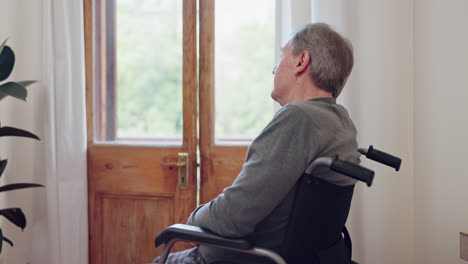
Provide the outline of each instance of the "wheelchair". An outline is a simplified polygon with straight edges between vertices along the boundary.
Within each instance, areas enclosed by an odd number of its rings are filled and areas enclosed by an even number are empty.
[[[335,158],[321,157],[312,161],[297,183],[293,207],[291,211],[285,239],[279,252],[267,249],[255,247],[247,238],[227,238],[219,236],[203,228],[182,224],[176,224],[166,228],[155,238],[155,247],[165,244],[159,263],[165,263],[172,247],[179,241],[183,241],[255,255],[270,259],[272,263],[283,264],[358,264],[351,259],[352,246],[351,239],[345,225],[349,212],[354,189],[354,185],[346,186],[339,186],[329,183],[317,178],[312,175],[313,170],[319,167],[327,167],[334,171],[366,183],[370,188],[374,178],[374,171],[361,166],[340,159],[337,155]],[[398,171],[401,164],[401,159],[376,149],[372,145],[367,149],[357,149],[360,153],[368,158],[391,167]]]

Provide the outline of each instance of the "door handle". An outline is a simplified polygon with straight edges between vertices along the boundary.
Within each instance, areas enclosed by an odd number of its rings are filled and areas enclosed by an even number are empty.
[[[161,165],[166,166],[177,166],[178,170],[178,187],[181,188],[188,188],[189,186],[188,178],[189,172],[189,154],[186,152],[179,152],[178,155],[178,161],[176,162],[161,162]]]

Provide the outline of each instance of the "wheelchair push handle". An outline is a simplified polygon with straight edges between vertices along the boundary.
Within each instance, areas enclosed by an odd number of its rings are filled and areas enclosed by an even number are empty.
[[[401,163],[401,159],[397,157],[376,149],[371,145],[372,146],[369,146],[368,150],[362,148],[358,149],[359,152],[364,155],[368,158],[373,160],[384,164],[393,168],[397,171],[399,171]]]
[[[369,187],[371,186],[374,178],[374,171],[368,169],[359,165],[339,159],[337,155],[336,157],[332,159],[332,161],[330,165],[330,169],[337,172],[341,173],[357,180],[365,182]]]

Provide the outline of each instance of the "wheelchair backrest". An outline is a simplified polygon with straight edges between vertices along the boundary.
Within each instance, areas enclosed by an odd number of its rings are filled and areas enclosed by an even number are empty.
[[[340,243],[342,244],[342,231],[348,216],[354,189],[354,185],[344,187],[331,184],[307,174],[304,174],[296,185],[294,203],[289,220],[285,240],[281,249],[280,253],[288,264],[302,263],[319,263],[320,254]],[[344,255],[348,252],[342,252]]]

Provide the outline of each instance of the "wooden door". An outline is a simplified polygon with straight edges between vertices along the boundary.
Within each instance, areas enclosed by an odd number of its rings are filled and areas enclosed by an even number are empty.
[[[183,85],[179,88],[183,90],[183,132],[182,141],[178,144],[167,146],[159,144],[127,144],[116,141],[106,142],[95,142],[94,116],[98,114],[99,107],[91,107],[96,99],[92,91],[93,79],[103,82],[105,77],[109,78],[109,74],[99,74],[99,70],[89,67],[93,60],[92,54],[93,44],[93,19],[101,19],[100,23],[113,23],[111,18],[95,14],[112,7],[113,0],[95,1],[101,5],[94,8],[94,16],[90,16],[89,9],[92,9],[92,1],[85,1],[86,19],[87,59],[88,143],[89,251],[91,264],[138,263],[150,263],[163,249],[154,249],[154,239],[159,232],[173,223],[185,223],[187,218],[196,205],[196,174],[197,162],[196,158],[197,148],[196,136],[197,122],[197,90],[196,9],[196,2],[189,0],[183,1],[183,40]],[[178,177],[179,169],[177,165],[179,153],[188,153],[188,172],[186,176],[187,186],[183,187]],[[101,94],[100,99],[105,111],[114,103],[106,101],[108,97]],[[112,33],[106,32],[105,37],[112,37]],[[178,245],[175,250],[184,248]],[[101,133],[108,136],[113,133]],[[102,64],[94,64],[97,68]],[[112,93],[112,89],[105,90]],[[107,119],[102,116],[101,121]]]
[[[114,23],[111,18],[98,15],[105,9],[112,8],[113,0],[85,0],[86,54],[87,69],[88,155],[89,217],[90,264],[137,263],[148,263],[162,251],[154,248],[154,238],[164,228],[175,223],[185,223],[188,216],[197,205],[197,190],[200,190],[199,203],[206,203],[219,194],[223,189],[231,184],[241,169],[244,161],[248,143],[232,145],[218,144],[215,137],[215,0],[183,0],[183,139],[180,145],[164,146],[137,144],[126,144],[111,142],[95,142],[96,137],[114,137],[115,120],[105,116],[115,104],[110,100],[116,93],[111,89],[101,90],[96,94],[91,91],[94,83],[115,83],[115,74],[99,74],[100,70],[104,70],[114,65],[104,65],[99,59],[93,58],[93,47],[113,56],[107,49],[113,45],[96,46],[93,42],[93,24]],[[178,187],[178,168],[173,165],[161,165],[176,161],[179,152],[185,152],[189,154],[188,188]],[[199,59],[197,59],[197,2],[199,6]],[[110,131],[103,129],[96,131],[95,123],[106,123]],[[197,148],[199,152],[200,181],[196,180],[197,166]],[[112,38],[112,32],[107,29],[101,38]],[[100,101],[101,108],[93,109],[93,104],[96,100]],[[182,250],[186,246],[177,244],[175,250]],[[101,3],[92,11],[92,2]],[[268,73],[274,63],[266,64]],[[106,39],[98,39],[99,43],[104,43]],[[199,65],[197,84],[197,61]],[[101,6],[104,2],[111,6]]]

